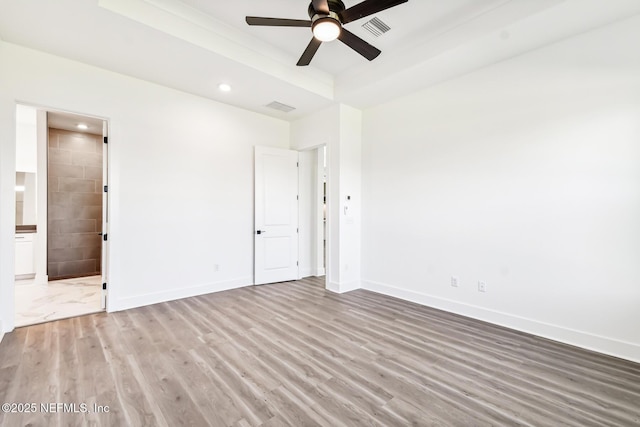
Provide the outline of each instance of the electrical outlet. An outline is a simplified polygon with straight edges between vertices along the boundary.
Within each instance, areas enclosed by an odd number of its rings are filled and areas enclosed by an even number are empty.
[[[454,287],[458,287],[458,283],[459,281],[458,277],[454,276],[451,276],[451,286]]]
[[[479,281],[478,284],[478,291],[481,292],[486,292],[486,283],[482,281]]]

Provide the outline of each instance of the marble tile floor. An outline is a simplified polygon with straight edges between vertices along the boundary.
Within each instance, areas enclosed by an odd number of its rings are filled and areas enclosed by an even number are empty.
[[[15,326],[17,327],[35,324],[93,313],[102,311],[101,306],[101,276],[91,276],[64,280],[51,281],[46,284],[34,284],[29,281],[17,281],[15,288]]]

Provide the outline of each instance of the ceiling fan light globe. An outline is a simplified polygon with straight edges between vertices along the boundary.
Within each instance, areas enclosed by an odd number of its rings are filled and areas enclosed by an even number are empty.
[[[332,41],[336,39],[340,36],[341,30],[341,26],[335,19],[327,17],[328,18],[321,18],[317,20],[313,23],[312,30],[315,38],[323,42],[328,42]]]

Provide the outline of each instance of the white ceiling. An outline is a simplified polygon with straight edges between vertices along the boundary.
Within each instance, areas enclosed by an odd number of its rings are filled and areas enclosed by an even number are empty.
[[[640,13],[640,0],[413,0],[375,15],[393,29],[377,39],[361,27],[370,17],[347,24],[347,28],[384,52],[373,62],[369,62],[338,41],[323,44],[309,67],[296,67],[295,64],[311,38],[310,30],[305,28],[249,27],[244,21],[245,15],[306,19],[309,0],[182,0],[0,0],[0,39],[37,49],[282,119],[293,120],[340,101],[363,109],[412,92],[602,25]],[[296,107],[294,111],[285,113],[265,108],[273,100]],[[217,85],[222,82],[230,83],[234,89],[228,93],[218,92]],[[348,8],[360,0],[343,0]]]
[[[94,134],[99,135],[103,135],[103,120],[91,117],[62,112],[47,111],[47,123],[49,128],[61,129],[74,132]],[[87,126],[87,129],[80,129],[76,126],[83,124]]]

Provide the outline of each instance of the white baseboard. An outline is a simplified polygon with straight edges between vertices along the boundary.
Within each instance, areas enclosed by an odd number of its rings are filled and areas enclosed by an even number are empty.
[[[177,289],[122,298],[119,298],[110,311],[119,311],[170,301],[201,295],[228,290],[253,285],[253,277],[246,277],[227,281],[218,282]]]
[[[371,291],[468,317],[527,333],[620,358],[640,363],[640,345],[609,338],[542,322],[535,320],[442,298],[403,289],[374,281],[362,280],[362,288]]]
[[[21,277],[16,275],[15,284],[16,286],[39,285],[48,285],[48,275],[25,275]]]
[[[304,270],[299,270],[298,278],[300,279],[312,276],[312,270],[310,269],[306,269]]]
[[[5,333],[3,325],[1,319],[0,321],[0,343],[1,343]]]
[[[355,281],[343,283],[339,283],[327,281],[326,288],[328,290],[335,293],[343,293],[355,290],[361,288],[361,281]]]
[[[325,274],[325,268],[322,268],[318,269],[310,269],[304,270],[299,272],[299,277],[300,279],[313,276],[313,277],[317,277],[324,276]]]

